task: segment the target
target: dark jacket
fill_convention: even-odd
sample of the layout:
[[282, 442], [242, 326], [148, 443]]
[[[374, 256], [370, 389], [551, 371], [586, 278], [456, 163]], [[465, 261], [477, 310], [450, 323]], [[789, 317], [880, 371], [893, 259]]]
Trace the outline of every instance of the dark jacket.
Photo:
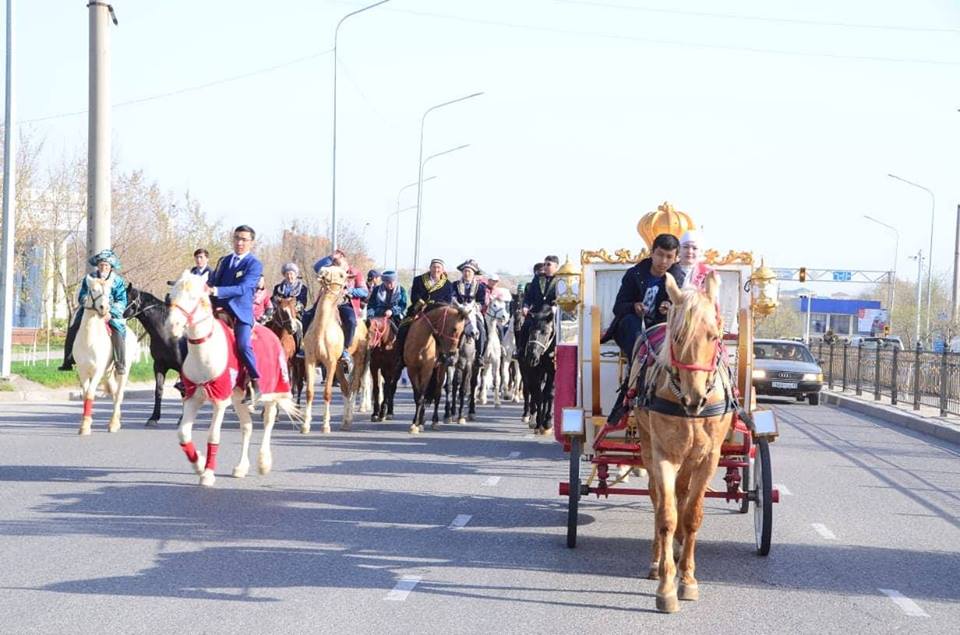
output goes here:
[[432, 303], [443, 303], [448, 304], [452, 303], [454, 296], [454, 291], [452, 283], [447, 279], [445, 274], [435, 285], [428, 290], [427, 285], [430, 280], [429, 273], [425, 273], [413, 279], [410, 296], [411, 307], [415, 307], [419, 302]]
[[272, 293], [272, 301], [274, 305], [278, 305], [280, 299], [291, 297], [296, 297], [299, 305], [298, 310], [300, 310], [307, 305], [308, 293], [308, 288], [306, 284], [299, 280], [299, 289], [297, 284], [289, 285], [285, 280], [274, 286]]
[[386, 311], [390, 310], [397, 319], [403, 319], [407, 306], [407, 296], [405, 291], [401, 286], [397, 285], [392, 292], [387, 290], [383, 284], [373, 287], [367, 305], [367, 318], [383, 317]]
[[533, 280], [525, 286], [523, 301], [523, 307], [528, 308], [530, 312], [538, 312], [542, 310], [544, 306], [551, 306], [556, 304], [556, 278], [539, 275], [533, 278]]
[[[666, 316], [660, 313], [659, 308], [662, 303], [669, 300], [665, 280], [665, 276], [652, 281], [648, 279], [653, 261], [649, 258], [645, 258], [625, 272], [614, 305], [614, 319], [602, 341], [607, 341], [612, 338], [620, 321], [626, 316], [634, 312], [634, 304], [640, 302], [645, 302], [649, 310], [644, 315], [644, 327], [648, 328], [666, 320]], [[674, 264], [668, 270], [675, 278], [678, 286], [682, 286], [685, 274], [678, 264]], [[647, 297], [649, 293], [654, 295]]]
[[454, 297], [459, 303], [463, 304], [474, 300], [480, 308], [484, 307], [486, 303], [487, 293], [486, 285], [481, 282], [475, 277], [468, 290], [466, 282], [461, 280], [453, 284], [453, 293]]

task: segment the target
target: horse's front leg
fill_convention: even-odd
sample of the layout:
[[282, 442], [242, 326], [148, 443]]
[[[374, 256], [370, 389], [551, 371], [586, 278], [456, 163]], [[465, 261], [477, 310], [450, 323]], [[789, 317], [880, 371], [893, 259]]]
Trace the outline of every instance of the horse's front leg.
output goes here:
[[473, 422], [476, 418], [476, 388], [479, 381], [479, 367], [475, 366], [471, 370], [469, 377], [469, 383], [468, 388], [469, 392], [468, 401], [468, 420]]
[[269, 474], [272, 469], [272, 459], [271, 442], [273, 429], [277, 416], [278, 406], [275, 401], [270, 401], [264, 404], [264, 430], [258, 457], [258, 470], [261, 475]]
[[[241, 450], [239, 460], [232, 472], [233, 476], [237, 478], [243, 478], [249, 473], [249, 462], [248, 455], [253, 429], [253, 422], [249, 406], [242, 403], [243, 399], [243, 392], [235, 389], [231, 395], [234, 410], [238, 416], [241, 434]], [[266, 404], [264, 407], [264, 414], [266, 414]]]
[[108, 383], [113, 400], [113, 410], [111, 418], [108, 424], [108, 432], [115, 433], [121, 428], [121, 407], [123, 402], [126, 384], [128, 379], [128, 374], [118, 376], [111, 373]]
[[371, 364], [370, 372], [372, 379], [372, 384], [371, 388], [372, 394], [372, 408], [371, 421], [376, 422], [381, 421], [383, 417], [383, 404], [381, 401], [381, 387], [379, 379], [380, 369], [379, 364], [375, 365]]
[[160, 368], [159, 363], [155, 362], [154, 367], [155, 382], [154, 399], [154, 406], [152, 412], [145, 425], [149, 427], [158, 425], [161, 409], [161, 404], [165, 380], [165, 371]]
[[698, 583], [695, 577], [695, 553], [697, 534], [702, 523], [704, 494], [719, 460], [720, 439], [716, 439], [715, 450], [709, 460], [699, 463], [692, 471], [685, 497], [679, 499], [681, 504], [678, 521], [678, 533], [683, 535], [679, 566], [680, 573], [679, 600], [694, 601], [699, 599]]
[[673, 551], [673, 541], [677, 523], [675, 484], [677, 473], [676, 466], [669, 461], [658, 457], [658, 450], [654, 447], [654, 459], [651, 463], [651, 478], [656, 479], [658, 491], [658, 505], [656, 509], [656, 538], [661, 542], [661, 551], [659, 566], [659, 583], [656, 593], [656, 606], [659, 611], [670, 613], [678, 611], [679, 607], [675, 582], [676, 568]]
[[495, 408], [501, 408], [501, 390], [503, 385], [502, 368], [502, 363], [499, 357], [492, 363], [490, 372], [493, 385], [493, 398]]
[[[324, 417], [323, 421], [322, 432], [326, 434], [330, 433], [331, 407], [333, 392], [333, 384], [334, 378], [337, 372], [337, 358], [327, 362], [325, 369], [324, 400]], [[346, 409], [347, 405], [346, 402], [347, 394], [344, 392], [344, 408]]]
[[414, 385], [413, 389], [415, 406], [415, 410], [412, 422], [409, 431], [412, 435], [420, 432], [419, 426], [422, 424], [424, 413], [424, 393], [422, 392]]
[[315, 390], [316, 360], [309, 356], [305, 356], [304, 363], [304, 370], [306, 386], [306, 400], [303, 415], [303, 421], [300, 427], [300, 432], [306, 434], [310, 432], [312, 419], [312, 409]]
[[79, 434], [83, 436], [91, 434], [93, 408], [96, 394], [96, 390], [102, 378], [102, 371], [96, 369], [92, 376], [85, 382], [81, 381], [81, 388], [83, 395], [83, 406], [81, 424], [79, 430]]
[[202, 455], [198, 453], [192, 439], [192, 428], [196, 418], [196, 415], [203, 403], [204, 399], [204, 394], [202, 389], [198, 389], [192, 397], [183, 400], [182, 414], [178, 429], [178, 435], [181, 447], [189, 461], [198, 475], [203, 473], [203, 469], [201, 466]]
[[212, 487], [215, 482], [216, 459], [219, 448], [221, 428], [223, 419], [229, 400], [225, 399], [220, 401], [213, 401], [213, 414], [210, 428], [208, 432], [207, 454], [204, 469], [200, 478], [200, 485], [207, 487]]

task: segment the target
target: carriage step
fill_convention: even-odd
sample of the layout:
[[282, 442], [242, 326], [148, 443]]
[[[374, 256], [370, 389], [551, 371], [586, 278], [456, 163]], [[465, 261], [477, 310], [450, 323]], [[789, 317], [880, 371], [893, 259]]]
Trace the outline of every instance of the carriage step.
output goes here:
[[617, 451], [635, 453], [640, 451], [640, 443], [633, 443], [603, 440], [594, 445], [595, 450]]

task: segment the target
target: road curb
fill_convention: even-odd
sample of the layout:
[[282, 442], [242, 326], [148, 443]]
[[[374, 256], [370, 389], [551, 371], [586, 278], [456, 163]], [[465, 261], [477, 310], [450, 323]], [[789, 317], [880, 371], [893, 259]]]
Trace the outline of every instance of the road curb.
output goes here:
[[939, 419], [919, 416], [894, 407], [881, 404], [871, 404], [855, 398], [825, 391], [820, 394], [826, 404], [868, 415], [899, 426], [927, 435], [956, 444], [960, 445], [960, 427], [945, 422]]
[[[61, 389], [0, 391], [0, 403], [35, 402], [61, 402], [82, 401], [82, 393], [74, 388], [59, 388]], [[124, 393], [125, 397], [143, 396], [154, 397], [154, 384], [150, 382], [139, 382], [135, 384], [129, 384]], [[171, 398], [181, 399], [179, 392], [171, 386], [164, 386], [164, 399]], [[96, 394], [96, 399], [108, 399], [110, 395], [99, 389]]]

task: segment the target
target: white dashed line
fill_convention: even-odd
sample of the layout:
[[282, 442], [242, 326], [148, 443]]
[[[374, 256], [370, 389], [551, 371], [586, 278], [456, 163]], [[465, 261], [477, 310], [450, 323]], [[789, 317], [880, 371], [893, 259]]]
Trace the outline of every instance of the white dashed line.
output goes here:
[[913, 617], [930, 617], [916, 602], [901, 594], [899, 591], [891, 589], [877, 589], [890, 599], [906, 614]]
[[775, 484], [774, 487], [776, 489], [780, 492], [780, 494], [788, 496], [793, 495], [791, 491], [783, 484]]
[[452, 521], [448, 528], [451, 529], [460, 529], [467, 525], [472, 517], [471, 515], [464, 514], [460, 514]]
[[510, 459], [515, 459], [520, 457], [521, 453], [518, 451], [511, 451], [507, 458]]
[[384, 599], [388, 601], [405, 601], [411, 592], [422, 579], [420, 576], [405, 576], [397, 582], [396, 586], [390, 591]]
[[819, 523], [813, 523], [812, 526], [817, 532], [822, 537], [829, 540], [836, 540], [836, 535], [823, 524]]
[[499, 482], [501, 478], [500, 476], [490, 476], [484, 483], [485, 486], [496, 486]]

